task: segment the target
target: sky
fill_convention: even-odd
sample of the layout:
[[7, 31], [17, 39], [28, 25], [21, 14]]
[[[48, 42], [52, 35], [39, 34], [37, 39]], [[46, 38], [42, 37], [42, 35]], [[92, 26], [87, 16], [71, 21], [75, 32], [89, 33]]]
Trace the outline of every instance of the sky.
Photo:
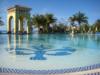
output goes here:
[[32, 8], [31, 13], [31, 15], [39, 14], [50, 13], [54, 14], [54, 15], [58, 20], [58, 21], [62, 22], [66, 22], [67, 24], [66, 20], [67, 22], [68, 18], [79, 11], [83, 12], [88, 18], [89, 23], [92, 24], [98, 19], [100, 19], [100, 0], [0, 0], [0, 17], [2, 17], [2, 19], [5, 23], [5, 25], [1, 27], [0, 28], [1, 29], [6, 29], [7, 25], [6, 26], [7, 21], [6, 23], [7, 19], [7, 9], [10, 7], [14, 7], [12, 6], [17, 5], [26, 6]]

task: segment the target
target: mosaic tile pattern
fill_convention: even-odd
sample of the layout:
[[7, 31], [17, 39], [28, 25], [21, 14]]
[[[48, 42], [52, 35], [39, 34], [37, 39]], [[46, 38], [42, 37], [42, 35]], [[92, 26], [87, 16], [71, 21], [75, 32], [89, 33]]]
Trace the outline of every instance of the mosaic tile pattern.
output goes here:
[[[33, 57], [28, 58], [31, 60], [47, 60], [46, 56], [45, 58], [44, 55], [55, 56], [60, 56], [69, 55], [76, 51], [76, 49], [69, 47], [65, 47], [57, 49], [53, 49], [45, 46], [46, 45], [40, 44], [42, 45], [33, 46], [29, 48], [21, 48], [15, 47], [17, 48], [10, 47], [12, 48], [6, 48], [6, 51], [10, 54], [14, 54], [15, 51], [16, 55], [36, 55]], [[28, 52], [27, 53], [27, 51], [28, 51]], [[51, 52], [53, 53], [50, 53]]]
[[[53, 70], [30, 70], [18, 69], [8, 68], [0, 67], [0, 73], [10, 73], [23, 74], [58, 74], [71, 73], [84, 71], [96, 69], [100, 68], [100, 64], [95, 64], [93, 65], [82, 67], [73, 68], [67, 69]], [[84, 74], [87, 75], [100, 75], [100, 72], [96, 72], [98, 73]]]
[[100, 72], [95, 72], [95, 73], [83, 74], [86, 75], [100, 75]]
[[[30, 60], [47, 60], [47, 58], [43, 56], [45, 55], [56, 56], [60, 56], [67, 55], [71, 54], [77, 50], [69, 47], [67, 47], [59, 49], [53, 49], [46, 47], [43, 45], [39, 45], [37, 46], [33, 46], [28, 49], [29, 48], [15, 48], [17, 49], [11, 48], [9, 48], [5, 49], [9, 52], [7, 53], [13, 54], [13, 50], [17, 51], [16, 52], [16, 55], [26, 55], [35, 54], [35, 56], [34, 57], [30, 57]], [[84, 71], [96, 69], [100, 68], [100, 64], [95, 64], [93, 65], [81, 67], [70, 68], [60, 69], [52, 70], [54, 69], [50, 70], [28, 70], [22, 69], [10, 68], [0, 67], [0, 73], [9, 73], [24, 74], [58, 74], [71, 73]], [[99, 72], [97, 73], [85, 74], [88, 75], [99, 75]], [[54, 52], [51, 52], [52, 51]]]

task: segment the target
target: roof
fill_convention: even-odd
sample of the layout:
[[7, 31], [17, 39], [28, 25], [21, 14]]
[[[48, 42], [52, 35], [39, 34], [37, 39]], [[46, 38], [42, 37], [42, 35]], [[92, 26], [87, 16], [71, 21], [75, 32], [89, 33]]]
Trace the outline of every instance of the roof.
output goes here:
[[15, 5], [15, 6], [8, 8], [8, 10], [16, 8], [16, 9], [19, 8], [30, 10], [32, 9], [30, 8], [25, 6]]

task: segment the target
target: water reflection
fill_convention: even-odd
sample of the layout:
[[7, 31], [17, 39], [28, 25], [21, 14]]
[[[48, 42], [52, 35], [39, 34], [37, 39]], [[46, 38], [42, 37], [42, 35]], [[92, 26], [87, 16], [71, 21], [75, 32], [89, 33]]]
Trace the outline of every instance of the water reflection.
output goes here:
[[6, 41], [5, 37], [7, 36], [0, 34], [0, 47], [3, 43], [4, 45]]
[[[76, 51], [77, 50], [70, 47], [64, 47], [57, 49], [59, 48], [54, 48], [49, 45], [44, 44], [45, 42], [46, 37], [45, 39], [42, 37], [44, 39], [44, 43], [42, 43], [35, 45], [37, 44], [32, 44], [31, 46], [30, 41], [34, 40], [35, 39], [31, 37], [33, 36], [29, 35], [23, 37], [23, 35], [13, 35], [13, 37], [10, 35], [8, 35], [8, 48], [5, 49], [10, 53], [8, 54], [19, 55], [28, 55], [31, 57], [28, 59], [33, 60], [45, 60], [48, 58], [44, 55], [51, 56], [60, 56], [69, 55]], [[39, 40], [40, 39], [39, 41], [41, 40], [39, 36]], [[13, 43], [14, 45], [15, 46], [12, 45]]]
[[[29, 55], [29, 59], [32, 60], [45, 60], [48, 58], [45, 56], [60, 56], [69, 55], [75, 52], [76, 50], [77, 49], [73, 49], [77, 47], [79, 48], [92, 49], [96, 50], [100, 50], [100, 35], [74, 35], [72, 36], [68, 35], [64, 35], [56, 34], [58, 35], [54, 34], [56, 35], [51, 34], [53, 35], [48, 35], [42, 34], [44, 35], [40, 34], [42, 35], [8, 35], [8, 46], [6, 50], [10, 53], [8, 54], [12, 54], [17, 56], [18, 55]], [[53, 46], [55, 45], [56, 47]]]
[[12, 47], [11, 46], [11, 35], [8, 35], [8, 48]]
[[78, 34], [79, 35], [70, 36], [70, 42], [73, 47], [87, 48], [92, 49], [96, 49], [94, 50], [99, 49], [100, 49], [100, 35], [92, 34], [86, 34], [82, 35]]
[[93, 42], [95, 42], [99, 48], [100, 46], [100, 35], [93, 35], [92, 38], [93, 38]]

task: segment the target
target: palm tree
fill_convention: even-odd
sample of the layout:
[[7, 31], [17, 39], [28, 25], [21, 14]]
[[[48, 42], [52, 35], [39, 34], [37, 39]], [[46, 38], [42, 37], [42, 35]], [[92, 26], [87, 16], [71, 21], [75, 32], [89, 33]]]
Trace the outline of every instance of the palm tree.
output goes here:
[[74, 16], [69, 17], [69, 21], [71, 26], [71, 33], [75, 33], [75, 29], [74, 29], [76, 25], [75, 24], [76, 19], [76, 15], [72, 15]]
[[69, 17], [69, 21], [72, 26], [74, 26], [74, 23], [76, 19], [74, 14], [72, 17]]
[[32, 20], [33, 25], [36, 25], [39, 29], [40, 24], [41, 26], [40, 20], [41, 22], [40, 17], [40, 15], [33, 15]]
[[77, 21], [79, 26], [83, 23], [88, 23], [87, 19], [88, 19], [87, 15], [86, 17], [85, 14], [79, 11], [79, 12], [75, 14], [75, 21]]
[[48, 32], [49, 25], [55, 22], [56, 20], [53, 15], [54, 14], [48, 14], [42, 15], [43, 14], [39, 15], [35, 15], [32, 17], [32, 21], [34, 25], [36, 25], [38, 28], [39, 30], [41, 26], [43, 27], [43, 31], [46, 32]]
[[46, 22], [45, 31], [48, 32], [49, 25], [57, 21], [56, 20], [56, 19], [53, 14], [48, 13], [44, 15], [44, 16], [46, 20]]
[[[1, 20], [1, 16], [0, 19], [0, 26], [3, 26], [4, 24], [5, 23]], [[1, 32], [0, 31], [0, 33], [1, 33]]]
[[100, 32], [100, 19], [99, 19], [95, 22], [94, 26], [95, 30], [95, 32]]
[[1, 20], [1, 16], [0, 18], [0, 26], [4, 25], [3, 21]]
[[43, 27], [45, 25], [46, 21], [43, 15], [33, 15], [32, 20], [33, 25], [36, 25], [38, 28], [40, 33], [40, 27], [42, 26]]
[[73, 16], [69, 17], [69, 20], [72, 27], [72, 31], [73, 31], [73, 27], [75, 27], [75, 22], [77, 22], [80, 27], [81, 25], [80, 29], [82, 27], [81, 24], [86, 23], [87, 24], [88, 23], [87, 19], [88, 19], [86, 15], [85, 17], [85, 14], [79, 11], [79, 12], [74, 14]]
[[80, 31], [84, 33], [88, 32], [89, 30], [89, 25], [87, 23], [83, 23], [85, 24], [80, 25]]

